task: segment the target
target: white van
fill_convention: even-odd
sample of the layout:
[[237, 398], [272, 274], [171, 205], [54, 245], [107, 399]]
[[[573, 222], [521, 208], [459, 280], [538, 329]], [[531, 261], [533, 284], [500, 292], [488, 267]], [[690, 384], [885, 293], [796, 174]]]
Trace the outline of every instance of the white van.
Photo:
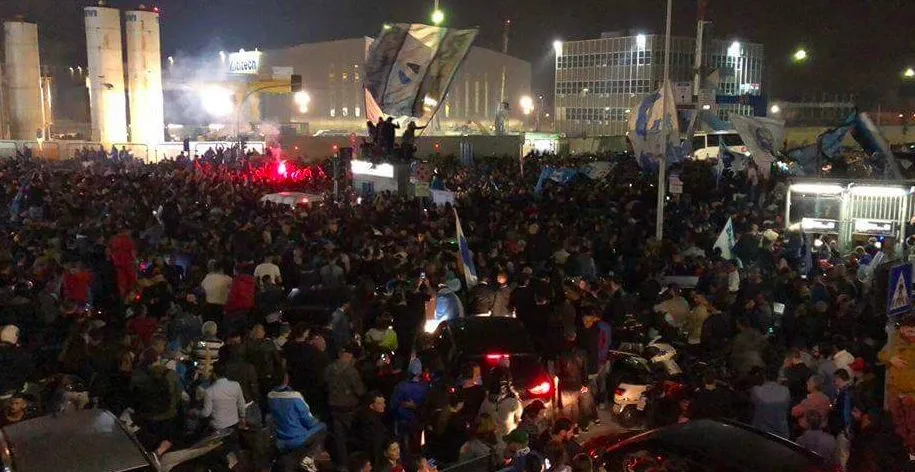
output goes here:
[[739, 134], [735, 131], [717, 131], [713, 132], [698, 132], [691, 138], [692, 149], [691, 158], [698, 160], [718, 159], [721, 142], [725, 145], [730, 152], [742, 154], [749, 156], [750, 152]]

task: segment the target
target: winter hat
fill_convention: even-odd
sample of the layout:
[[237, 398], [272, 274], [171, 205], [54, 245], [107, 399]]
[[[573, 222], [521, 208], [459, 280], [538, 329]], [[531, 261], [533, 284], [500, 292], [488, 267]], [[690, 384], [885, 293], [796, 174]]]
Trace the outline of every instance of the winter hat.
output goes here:
[[408, 368], [408, 372], [414, 377], [419, 377], [422, 373], [423, 370], [422, 363], [419, 358], [415, 358], [410, 361]]
[[209, 337], [217, 336], [216, 335], [218, 331], [218, 327], [216, 323], [212, 321], [206, 321], [202, 326], [201, 330], [203, 335]]
[[18, 327], [14, 325], [5, 325], [0, 331], [0, 342], [11, 344], [18, 344], [19, 336], [20, 331]]

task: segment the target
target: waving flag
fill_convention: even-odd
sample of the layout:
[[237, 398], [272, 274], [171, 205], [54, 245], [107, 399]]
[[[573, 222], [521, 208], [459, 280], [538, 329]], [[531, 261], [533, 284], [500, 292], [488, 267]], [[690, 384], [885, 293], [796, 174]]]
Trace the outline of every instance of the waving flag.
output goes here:
[[[633, 148], [639, 166], [645, 171], [656, 171], [661, 161], [665, 161], [670, 164], [681, 159], [677, 113], [671, 86], [668, 81], [661, 89], [646, 96], [635, 111], [630, 115], [628, 136]], [[662, 122], [667, 139], [666, 143], [662, 132]]]
[[457, 70], [467, 55], [478, 29], [458, 30], [418, 24], [397, 24], [383, 30], [370, 47], [366, 65], [365, 88], [384, 113], [394, 116], [409, 116], [430, 119], [444, 98]]
[[730, 217], [712, 247], [721, 249], [721, 257], [726, 260], [732, 260], [734, 257], [732, 252], [736, 243], [736, 239], [733, 226], [732, 220]]
[[572, 181], [579, 172], [577, 169], [571, 168], [560, 168], [544, 167], [542, 170], [535, 188], [535, 193], [539, 194], [542, 190], [545, 183], [549, 180], [556, 182], [562, 185], [566, 185]]
[[820, 135], [818, 140], [820, 143], [820, 149], [823, 154], [829, 158], [834, 158], [838, 156], [842, 149], [842, 142], [856, 124], [856, 113], [853, 112], [838, 126], [827, 131]]
[[740, 154], [735, 154], [730, 151], [724, 143], [723, 138], [719, 142], [719, 150], [718, 161], [716, 167], [717, 176], [716, 179], [716, 186], [717, 186], [725, 169], [730, 169], [734, 172], [739, 172], [746, 169], [748, 162], [747, 156]]
[[888, 179], [902, 179], [903, 177], [898, 163], [885, 138], [877, 127], [866, 113], [859, 113], [856, 118], [855, 125], [852, 129], [852, 134], [855, 139], [864, 150], [870, 154], [882, 154], [885, 161], [884, 170], [884, 177]]
[[478, 280], [475, 266], [470, 252], [468, 243], [463, 232], [459, 217], [456, 209], [454, 209], [456, 224], [456, 235], [459, 251], [459, 255], [458, 262], [464, 276], [465, 282], [469, 289], [476, 285]]
[[762, 174], [765, 178], [769, 177], [771, 167], [785, 138], [785, 121], [759, 117], [750, 117], [731, 114], [730, 119], [734, 127], [738, 132], [749, 149]]

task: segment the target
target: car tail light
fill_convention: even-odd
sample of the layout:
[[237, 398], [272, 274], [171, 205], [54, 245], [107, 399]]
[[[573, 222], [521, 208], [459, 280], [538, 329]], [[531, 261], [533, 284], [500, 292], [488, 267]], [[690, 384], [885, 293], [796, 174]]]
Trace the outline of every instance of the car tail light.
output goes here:
[[485, 354], [485, 358], [488, 364], [498, 364], [501, 362], [509, 359], [509, 355], [507, 354], [495, 353]]
[[549, 395], [552, 391], [552, 384], [547, 380], [542, 380], [541, 382], [532, 387], [528, 389], [529, 393], [536, 396], [545, 396]]

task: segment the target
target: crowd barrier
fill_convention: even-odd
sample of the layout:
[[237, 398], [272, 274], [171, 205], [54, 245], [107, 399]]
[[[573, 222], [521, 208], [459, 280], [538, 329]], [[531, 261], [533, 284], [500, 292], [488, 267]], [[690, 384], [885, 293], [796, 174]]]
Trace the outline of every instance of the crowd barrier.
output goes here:
[[[125, 148], [137, 159], [149, 163], [176, 157], [184, 150], [184, 144], [180, 142], [168, 142], [153, 146], [143, 143], [119, 142], [104, 146], [100, 142], [63, 140], [57, 141], [11, 140], [0, 140], [0, 158], [15, 158], [17, 151], [22, 152], [28, 147], [31, 151], [33, 157], [54, 160], [63, 160], [76, 158], [77, 152], [84, 149], [97, 150], [101, 148], [108, 152], [113, 146], [119, 150]], [[216, 149], [217, 147], [230, 148], [237, 143], [233, 141], [200, 141], [190, 143], [191, 154], [202, 154], [211, 148]], [[266, 141], [248, 141], [246, 145], [246, 150], [253, 150], [259, 153], [263, 154], [267, 148]]]

